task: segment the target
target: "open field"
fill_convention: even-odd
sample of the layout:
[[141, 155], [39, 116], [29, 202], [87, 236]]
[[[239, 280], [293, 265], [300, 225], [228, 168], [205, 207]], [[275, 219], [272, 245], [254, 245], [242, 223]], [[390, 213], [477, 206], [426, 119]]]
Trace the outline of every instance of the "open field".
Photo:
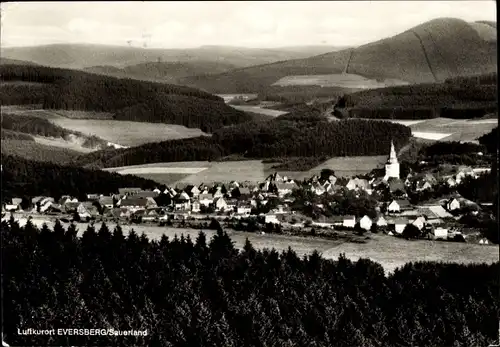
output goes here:
[[[436, 118], [434, 119], [427, 120], [409, 126], [410, 127], [414, 136], [419, 135], [418, 137], [429, 138], [433, 137], [433, 133], [447, 134], [448, 135], [440, 138], [438, 140], [449, 141], [474, 141], [479, 137], [489, 132], [494, 128], [498, 126], [498, 119], [461, 120], [442, 118]], [[429, 136], [424, 137], [428, 132]]]
[[303, 75], [287, 76], [280, 79], [271, 85], [280, 86], [294, 86], [315, 85], [323, 87], [337, 87], [359, 89], [372, 89], [400, 85], [407, 85], [410, 83], [395, 79], [387, 79], [381, 82], [374, 79], [370, 79], [356, 74], [342, 73], [340, 74], [310, 75]]
[[433, 118], [435, 119], [419, 120], [380, 119], [376, 121], [387, 121], [408, 126], [412, 129], [412, 135], [417, 138], [430, 140], [453, 141], [461, 141], [474, 142], [479, 137], [489, 132], [494, 128], [498, 126], [498, 119], [467, 119], [461, 120], [445, 118]]
[[[256, 249], [273, 248], [280, 252], [286, 250], [290, 247], [300, 256], [311, 253], [317, 249], [325, 259], [338, 259], [340, 254], [344, 253], [346, 257], [354, 261], [360, 258], [368, 258], [381, 264], [387, 272], [391, 272], [409, 262], [422, 261], [440, 261], [462, 263], [493, 263], [498, 261], [498, 246], [425, 240], [415, 241], [409, 241], [381, 234], [369, 234], [370, 239], [363, 243], [353, 243], [340, 240], [333, 240], [317, 238], [267, 234], [263, 235], [252, 233], [226, 230], [238, 249], [242, 249], [247, 237]], [[171, 239], [176, 235], [190, 236], [193, 241], [197, 236], [199, 230], [139, 225], [122, 225], [123, 232], [127, 234], [133, 228], [139, 235], [143, 232], [151, 239], [158, 239], [164, 234]], [[49, 227], [53, 227], [53, 222], [34, 218], [32, 224], [41, 227], [45, 221]], [[78, 223], [77, 228], [80, 236], [86, 228], [87, 224]], [[209, 240], [216, 232], [209, 230], [204, 230]], [[26, 223], [26, 216], [19, 219], [21, 225]], [[107, 227], [114, 228], [115, 224], [109, 223]], [[95, 227], [100, 229], [100, 223], [96, 223]]]
[[238, 110], [246, 112], [250, 112], [260, 114], [271, 117], [277, 117], [288, 113], [290, 112], [277, 110], [272, 109], [264, 108], [260, 106], [256, 106], [234, 105], [229, 105], [232, 107]]
[[201, 136], [206, 134], [199, 129], [193, 128], [189, 128], [179, 125], [159, 123], [153, 123], [126, 121], [121, 121], [109, 119], [112, 115], [108, 113], [104, 113], [79, 111], [32, 109], [20, 106], [2, 106], [2, 112], [20, 115], [26, 115], [44, 118], [49, 120], [54, 124], [67, 129], [80, 132], [87, 135], [94, 135], [109, 142], [123, 146], [135, 146], [147, 143]]
[[205, 135], [200, 129], [188, 128], [183, 126], [170, 124], [107, 120], [84, 119], [60, 118], [50, 119], [53, 123], [62, 127], [80, 132], [85, 134], [94, 135], [110, 142], [125, 146], [137, 146], [147, 143], [194, 137]]
[[[308, 171], [289, 171], [272, 169], [273, 163], [264, 163], [260, 160], [248, 160], [213, 162], [204, 161], [192, 162], [181, 162], [159, 163], [124, 167], [108, 168], [103, 170], [117, 172], [123, 174], [133, 174], [142, 177], [152, 179], [160, 183], [170, 184], [177, 183], [186, 183], [195, 184], [219, 182], [228, 182], [233, 180], [255, 182], [262, 182], [271, 174], [275, 172], [300, 180], [319, 174], [323, 168], [328, 168], [333, 169], [338, 176], [350, 176], [368, 173], [373, 169], [378, 167], [386, 161], [387, 156], [366, 156], [364, 157], [340, 157], [332, 158]], [[177, 177], [181, 177], [176, 181], [172, 180]]]

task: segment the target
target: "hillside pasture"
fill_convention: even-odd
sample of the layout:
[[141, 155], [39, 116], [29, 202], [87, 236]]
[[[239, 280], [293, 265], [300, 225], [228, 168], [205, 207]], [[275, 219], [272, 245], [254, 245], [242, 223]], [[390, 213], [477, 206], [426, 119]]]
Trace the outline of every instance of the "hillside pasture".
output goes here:
[[271, 85], [276, 86], [294, 86], [315, 85], [323, 87], [337, 87], [359, 89], [373, 89], [399, 85], [407, 85], [410, 83], [395, 79], [388, 79], [381, 81], [364, 77], [360, 75], [347, 73], [343, 73], [339, 74], [315, 75], [305, 75], [287, 76], [280, 79]]
[[458, 141], [471, 142], [476, 141], [477, 138], [489, 132], [493, 129], [498, 126], [498, 119], [461, 120], [442, 118], [436, 118], [417, 123], [409, 126], [411, 127], [413, 136], [418, 137], [436, 140], [449, 141]]
[[110, 142], [125, 146], [137, 146], [147, 143], [178, 139], [195, 137], [205, 135], [200, 129], [188, 128], [180, 125], [170, 124], [109, 120], [87, 119], [74, 119], [59, 117], [50, 120], [56, 125], [90, 135], [94, 135]]

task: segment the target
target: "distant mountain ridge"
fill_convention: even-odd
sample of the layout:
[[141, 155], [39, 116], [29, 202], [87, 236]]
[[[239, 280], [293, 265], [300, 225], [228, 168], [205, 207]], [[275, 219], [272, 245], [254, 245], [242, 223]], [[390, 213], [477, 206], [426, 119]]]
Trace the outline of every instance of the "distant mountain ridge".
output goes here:
[[496, 23], [486, 22], [469, 23], [460, 19], [448, 18], [439, 18], [422, 24], [394, 36], [354, 48], [331, 52], [303, 59], [296, 59], [238, 69], [214, 75], [186, 77], [180, 83], [215, 93], [251, 93], [266, 88], [285, 76], [308, 75], [341, 74], [346, 72], [378, 80], [396, 79], [412, 83], [423, 83], [440, 81], [457, 76], [461, 76], [490, 73], [497, 70]]
[[117, 77], [141, 79], [155, 81], [175, 83], [177, 79], [189, 76], [221, 73], [236, 68], [236, 66], [222, 61], [198, 61], [194, 62], [147, 62], [128, 66], [121, 68], [107, 65], [105, 66], [96, 66], [84, 68], [84, 71], [89, 72]]
[[196, 48], [180, 49], [161, 49], [89, 44], [54, 44], [49, 45], [26, 47], [10, 47], [2, 48], [2, 57], [11, 59], [31, 61], [41, 65], [62, 68], [81, 69], [96, 66], [104, 66], [108, 65], [121, 68], [132, 65], [162, 61], [163, 62], [216, 62], [241, 67], [263, 64], [290, 59], [303, 58], [335, 50], [337, 48], [330, 46], [308, 46], [293, 48], [273, 49], [218, 46], [204, 46]]

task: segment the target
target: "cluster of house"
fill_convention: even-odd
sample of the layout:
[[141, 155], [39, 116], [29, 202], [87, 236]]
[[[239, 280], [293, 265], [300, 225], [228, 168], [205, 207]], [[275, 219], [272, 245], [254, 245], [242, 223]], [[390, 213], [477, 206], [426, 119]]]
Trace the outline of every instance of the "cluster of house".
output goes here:
[[[367, 179], [359, 178], [352, 178], [342, 184], [334, 175], [327, 178], [313, 177], [306, 182], [299, 183], [290, 178], [275, 173], [259, 184], [241, 183], [233, 181], [228, 184], [198, 185], [177, 186], [164, 189], [144, 190], [140, 188], [121, 188], [118, 193], [111, 196], [105, 196], [98, 194], [88, 194], [86, 201], [80, 202], [75, 197], [63, 196], [56, 202], [52, 197], [36, 197], [32, 199], [29, 212], [47, 214], [65, 214], [76, 216], [81, 220], [86, 220], [101, 217], [105, 219], [147, 221], [159, 222], [171, 219], [180, 219], [195, 218], [212, 214], [222, 214], [241, 219], [250, 216], [256, 207], [266, 205], [270, 199], [278, 199], [280, 204], [262, 216], [265, 223], [281, 224], [296, 227], [305, 226], [304, 220], [297, 223], [297, 217], [289, 206], [295, 200], [290, 194], [297, 189], [307, 189], [315, 195], [334, 194], [342, 189], [370, 194], [384, 186], [392, 192], [402, 192], [412, 189], [419, 191], [431, 189], [437, 184], [442, 184], [432, 174], [408, 175], [404, 181], [399, 178], [399, 166], [393, 144], [391, 150], [384, 177]], [[363, 229], [370, 230], [374, 224], [378, 227], [386, 227], [399, 235], [411, 223], [420, 230], [431, 229], [436, 237], [444, 237], [449, 235], [449, 231], [443, 227], [445, 218], [454, 218], [450, 212], [472, 203], [458, 196], [438, 204], [413, 207], [403, 192], [398, 200], [385, 202], [386, 210], [375, 219], [365, 216], [358, 219], [354, 216], [345, 216], [323, 217], [311, 224], [320, 227], [336, 227], [353, 228], [358, 226]], [[453, 177], [446, 177], [446, 184], [456, 184], [468, 176], [476, 177], [477, 172], [467, 168], [460, 168]], [[2, 206], [5, 211], [17, 211], [21, 209], [22, 199], [15, 198], [10, 204]]]

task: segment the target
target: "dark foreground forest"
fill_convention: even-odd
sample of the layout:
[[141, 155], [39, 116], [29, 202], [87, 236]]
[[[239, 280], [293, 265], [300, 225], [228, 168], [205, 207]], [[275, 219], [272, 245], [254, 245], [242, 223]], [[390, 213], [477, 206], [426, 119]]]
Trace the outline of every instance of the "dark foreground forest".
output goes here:
[[[409, 264], [387, 277], [379, 264], [366, 260], [352, 262], [341, 256], [338, 261], [324, 260], [317, 253], [300, 259], [291, 249], [280, 254], [275, 251], [256, 251], [248, 241], [242, 251], [236, 250], [227, 235], [220, 229], [210, 242], [201, 232], [197, 239], [179, 238], [151, 241], [134, 233], [124, 236], [119, 227], [112, 232], [104, 226], [97, 231], [90, 227], [79, 238], [73, 226], [65, 230], [58, 223], [51, 232], [46, 226], [39, 231], [29, 223], [22, 229], [13, 220], [1, 223], [4, 302], [3, 321], [4, 340], [11, 345], [106, 346], [323, 346], [349, 347], [394, 346], [486, 346], [496, 340], [498, 331], [498, 265], [468, 265], [429, 263]], [[18, 335], [18, 330], [31, 329], [89, 328], [149, 331], [146, 336], [29, 336]]]

